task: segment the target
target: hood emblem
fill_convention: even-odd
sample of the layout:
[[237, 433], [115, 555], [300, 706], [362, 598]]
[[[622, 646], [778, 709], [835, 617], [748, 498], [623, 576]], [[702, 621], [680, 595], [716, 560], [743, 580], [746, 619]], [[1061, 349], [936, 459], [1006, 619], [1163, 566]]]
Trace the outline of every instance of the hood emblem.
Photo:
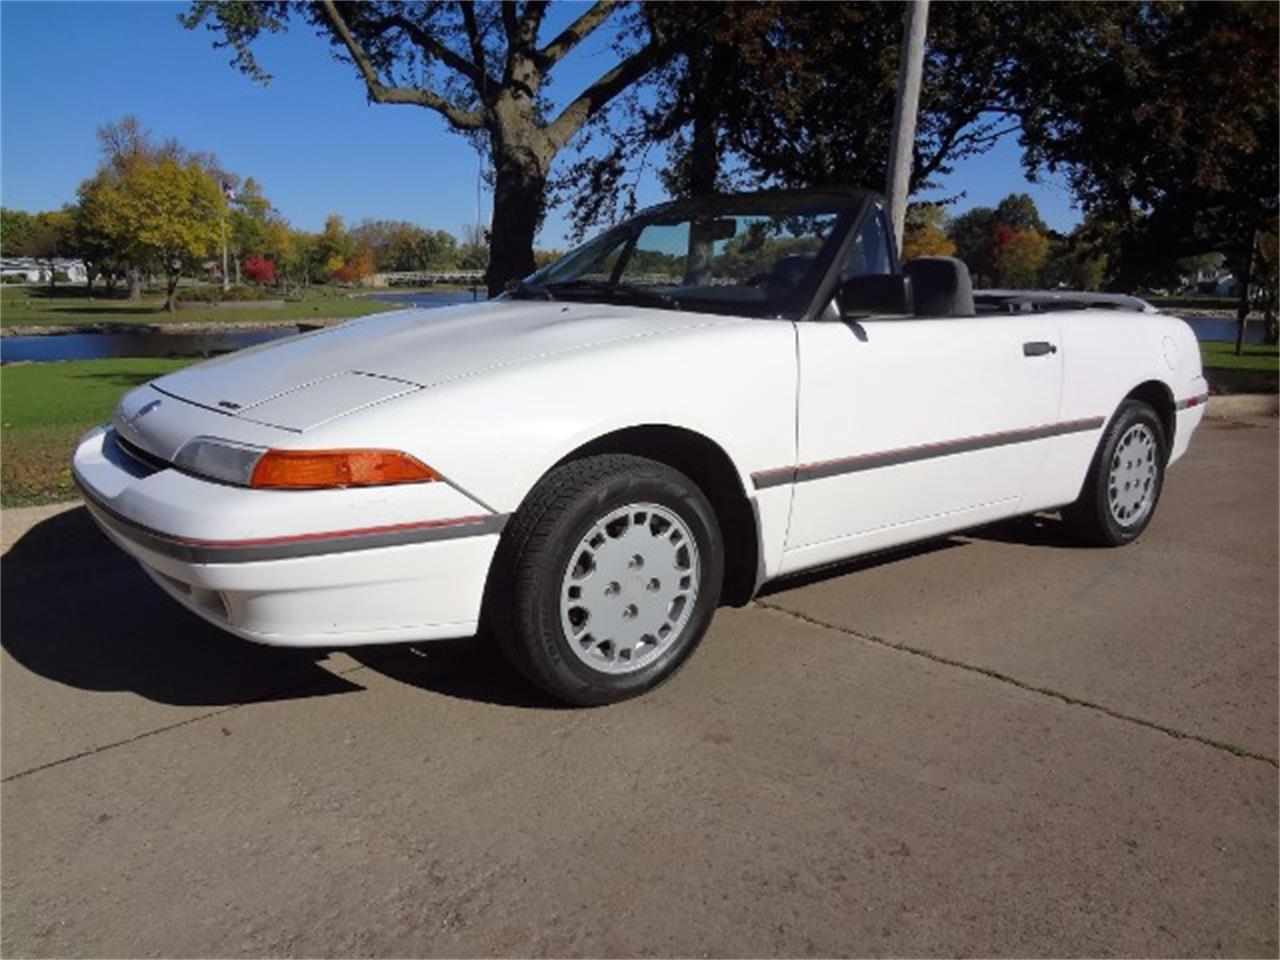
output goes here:
[[149, 402], [141, 407], [128, 421], [131, 425], [135, 422], [156, 409], [161, 405], [162, 401], [158, 399]]
[[117, 416], [117, 428], [123, 433], [131, 434], [136, 437], [138, 433], [136, 425], [137, 421], [161, 406], [161, 400], [157, 399], [149, 402], [140, 407], [132, 416]]

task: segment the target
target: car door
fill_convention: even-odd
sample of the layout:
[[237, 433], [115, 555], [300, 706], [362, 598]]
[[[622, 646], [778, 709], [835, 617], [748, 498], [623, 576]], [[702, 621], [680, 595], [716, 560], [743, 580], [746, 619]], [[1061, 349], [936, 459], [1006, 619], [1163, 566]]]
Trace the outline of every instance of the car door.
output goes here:
[[[794, 569], [940, 533], [1014, 513], [1055, 435], [1062, 371], [1054, 316], [996, 314], [966, 317], [872, 317], [855, 322], [830, 319], [797, 324], [799, 379], [796, 471], [784, 567]], [[851, 254], [854, 269], [885, 269], [889, 258], [868, 255], [871, 246], [888, 242], [879, 212], [867, 218]]]

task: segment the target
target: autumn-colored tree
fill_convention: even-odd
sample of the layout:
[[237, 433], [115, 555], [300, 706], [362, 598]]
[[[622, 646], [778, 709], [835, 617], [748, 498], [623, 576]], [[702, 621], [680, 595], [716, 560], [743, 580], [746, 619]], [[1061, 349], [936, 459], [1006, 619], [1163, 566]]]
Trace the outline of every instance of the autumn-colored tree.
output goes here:
[[373, 252], [367, 248], [362, 248], [344, 260], [330, 272], [330, 277], [337, 282], [351, 284], [358, 283], [370, 276], [376, 271], [374, 256]]
[[412, 223], [401, 221], [366, 220], [351, 229], [350, 237], [358, 245], [373, 250], [377, 270], [389, 272], [437, 269], [452, 266], [457, 254], [457, 240], [445, 230], [428, 230]]
[[957, 257], [965, 261], [977, 286], [1025, 287], [1038, 286], [1043, 282], [1042, 272], [1050, 254], [1048, 231], [1031, 197], [1025, 194], [1011, 194], [1002, 199], [995, 208], [975, 207], [951, 219], [947, 225], [948, 235], [955, 245]]
[[1028, 288], [1037, 286], [1049, 251], [1049, 243], [1046, 237], [1031, 227], [1015, 227], [999, 222], [992, 233], [992, 257], [995, 283], [1002, 288]]
[[903, 238], [902, 257], [903, 261], [924, 256], [955, 256], [957, 247], [946, 234], [947, 219], [945, 211], [938, 203], [911, 204], [907, 211]]
[[183, 271], [199, 258], [210, 256], [219, 246], [225, 203], [220, 187], [194, 158], [182, 163], [167, 157], [156, 159], [144, 156], [135, 158], [118, 175], [100, 182], [92, 190], [102, 229], [131, 264], [154, 263], [166, 274], [166, 310], [176, 310], [176, 288]]
[[250, 282], [261, 285], [270, 284], [275, 281], [276, 269], [274, 262], [259, 256], [249, 256], [243, 260], [243, 274]]
[[313, 280], [325, 277], [322, 262], [319, 258], [319, 236], [306, 231], [287, 229], [287, 240], [276, 248], [277, 263], [281, 269], [282, 274], [294, 283], [309, 286]]
[[168, 278], [167, 308], [176, 308], [174, 296], [179, 276], [197, 258], [210, 255], [218, 245], [225, 202], [217, 181], [222, 174], [213, 155], [189, 151], [173, 139], [156, 142], [134, 116], [126, 116], [121, 121], [104, 124], [97, 132], [102, 157], [97, 173], [78, 187], [79, 202], [75, 222], [77, 236], [92, 239], [91, 251], [128, 275], [130, 299], [140, 299], [142, 273], [158, 269]]
[[240, 265], [245, 258], [251, 256], [259, 257], [267, 252], [268, 226], [279, 217], [264, 194], [260, 184], [252, 177], [247, 177], [240, 186], [230, 207], [228, 219], [228, 234], [229, 246], [235, 260], [237, 275], [234, 282], [240, 283]]

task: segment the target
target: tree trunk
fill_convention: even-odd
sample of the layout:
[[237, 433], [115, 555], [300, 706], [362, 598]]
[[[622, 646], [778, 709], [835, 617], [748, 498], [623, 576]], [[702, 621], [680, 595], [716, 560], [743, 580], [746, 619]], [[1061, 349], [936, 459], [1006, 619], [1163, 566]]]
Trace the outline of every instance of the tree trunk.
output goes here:
[[1237, 317], [1238, 327], [1235, 354], [1239, 356], [1243, 355], [1247, 329], [1247, 323], [1250, 306], [1250, 284], [1252, 271], [1254, 240], [1251, 239], [1250, 247], [1240, 262], [1240, 269], [1237, 274], [1237, 279], [1239, 286], [1239, 298], [1237, 310]]
[[693, 119], [691, 141], [686, 166], [685, 188], [689, 196], [702, 196], [715, 193], [719, 171], [719, 149], [716, 118], [719, 114], [721, 89], [718, 82], [725, 68], [723, 48], [717, 46], [703, 56], [690, 58], [689, 68], [693, 97]]
[[135, 302], [142, 300], [142, 280], [141, 271], [137, 268], [129, 268], [127, 272], [128, 284], [128, 299]]
[[242, 284], [241, 269], [241, 262], [238, 254], [234, 259], [234, 282], [237, 287]]
[[176, 291], [181, 273], [172, 273], [167, 276], [167, 293], [165, 305], [165, 309], [171, 313], [176, 312], [177, 304], [176, 295]]
[[505, 149], [495, 145], [495, 179], [494, 202], [489, 241], [489, 262], [485, 277], [489, 297], [503, 292], [506, 282], [526, 276], [535, 270], [533, 247], [535, 236], [544, 214], [547, 173], [547, 165], [530, 149]]

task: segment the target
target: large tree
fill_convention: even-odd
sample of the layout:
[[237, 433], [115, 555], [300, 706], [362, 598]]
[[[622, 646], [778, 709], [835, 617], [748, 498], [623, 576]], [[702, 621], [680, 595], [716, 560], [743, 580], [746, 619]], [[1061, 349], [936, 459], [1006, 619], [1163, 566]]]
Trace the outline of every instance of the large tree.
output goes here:
[[221, 37], [216, 44], [234, 49], [234, 65], [257, 81], [270, 79], [254, 58], [251, 43], [263, 33], [283, 30], [294, 17], [314, 25], [344, 59], [352, 64], [373, 103], [410, 105], [439, 113], [453, 131], [485, 138], [493, 170], [494, 203], [487, 282], [491, 293], [534, 269], [533, 242], [546, 208], [548, 179], [554, 159], [583, 126], [663, 59], [663, 49], [640, 16], [629, 18], [615, 45], [621, 49], [618, 62], [595, 78], [553, 116], [544, 89], [554, 68], [589, 35], [618, 16], [616, 0], [602, 0], [581, 8], [576, 18], [552, 37], [542, 37], [548, 4], [545, 0], [493, 3], [457, 2], [311, 2], [196, 0], [179, 20], [189, 29], [204, 24]]
[[[820, 3], [770, 1], [754, 3], [653, 3], [647, 17], [674, 55], [651, 79], [649, 95], [626, 98], [626, 123], [613, 116], [590, 131], [603, 145], [568, 172], [565, 193], [575, 192], [574, 220], [579, 229], [629, 213], [638, 172], [664, 147], [666, 162], [660, 173], [669, 193], [688, 196], [726, 187], [845, 184], [881, 189], [885, 181], [902, 33], [902, 5], [896, 2]], [[979, 4], [935, 4], [931, 9], [911, 189], [929, 186], [958, 160], [985, 149], [1017, 126], [1011, 115], [1009, 37], [1035, 26], [1034, 5], [995, 2]]]
[[7, 256], [25, 256], [29, 250], [31, 237], [35, 228], [35, 216], [25, 211], [0, 207], [0, 254]]
[[157, 264], [166, 276], [166, 310], [175, 311], [177, 285], [182, 274], [200, 260], [214, 254], [220, 241], [225, 202], [220, 187], [204, 168], [192, 158], [183, 163], [170, 158], [137, 162], [109, 187], [103, 202], [116, 227], [122, 246], [129, 251], [134, 261]]
[[1280, 84], [1276, 39], [1280, 23], [1280, 7], [1271, 3], [1225, 2], [1211, 3], [1037, 4], [1050, 30], [1013, 37], [1017, 66], [1013, 74], [1030, 170], [1062, 171], [1085, 210], [1115, 225], [1116, 257], [1112, 285], [1125, 288], [1174, 276], [1179, 258], [1208, 251], [1222, 252], [1242, 283], [1241, 318], [1247, 315], [1249, 282], [1260, 242], [1276, 212], [1280, 151], [1277, 95]]

